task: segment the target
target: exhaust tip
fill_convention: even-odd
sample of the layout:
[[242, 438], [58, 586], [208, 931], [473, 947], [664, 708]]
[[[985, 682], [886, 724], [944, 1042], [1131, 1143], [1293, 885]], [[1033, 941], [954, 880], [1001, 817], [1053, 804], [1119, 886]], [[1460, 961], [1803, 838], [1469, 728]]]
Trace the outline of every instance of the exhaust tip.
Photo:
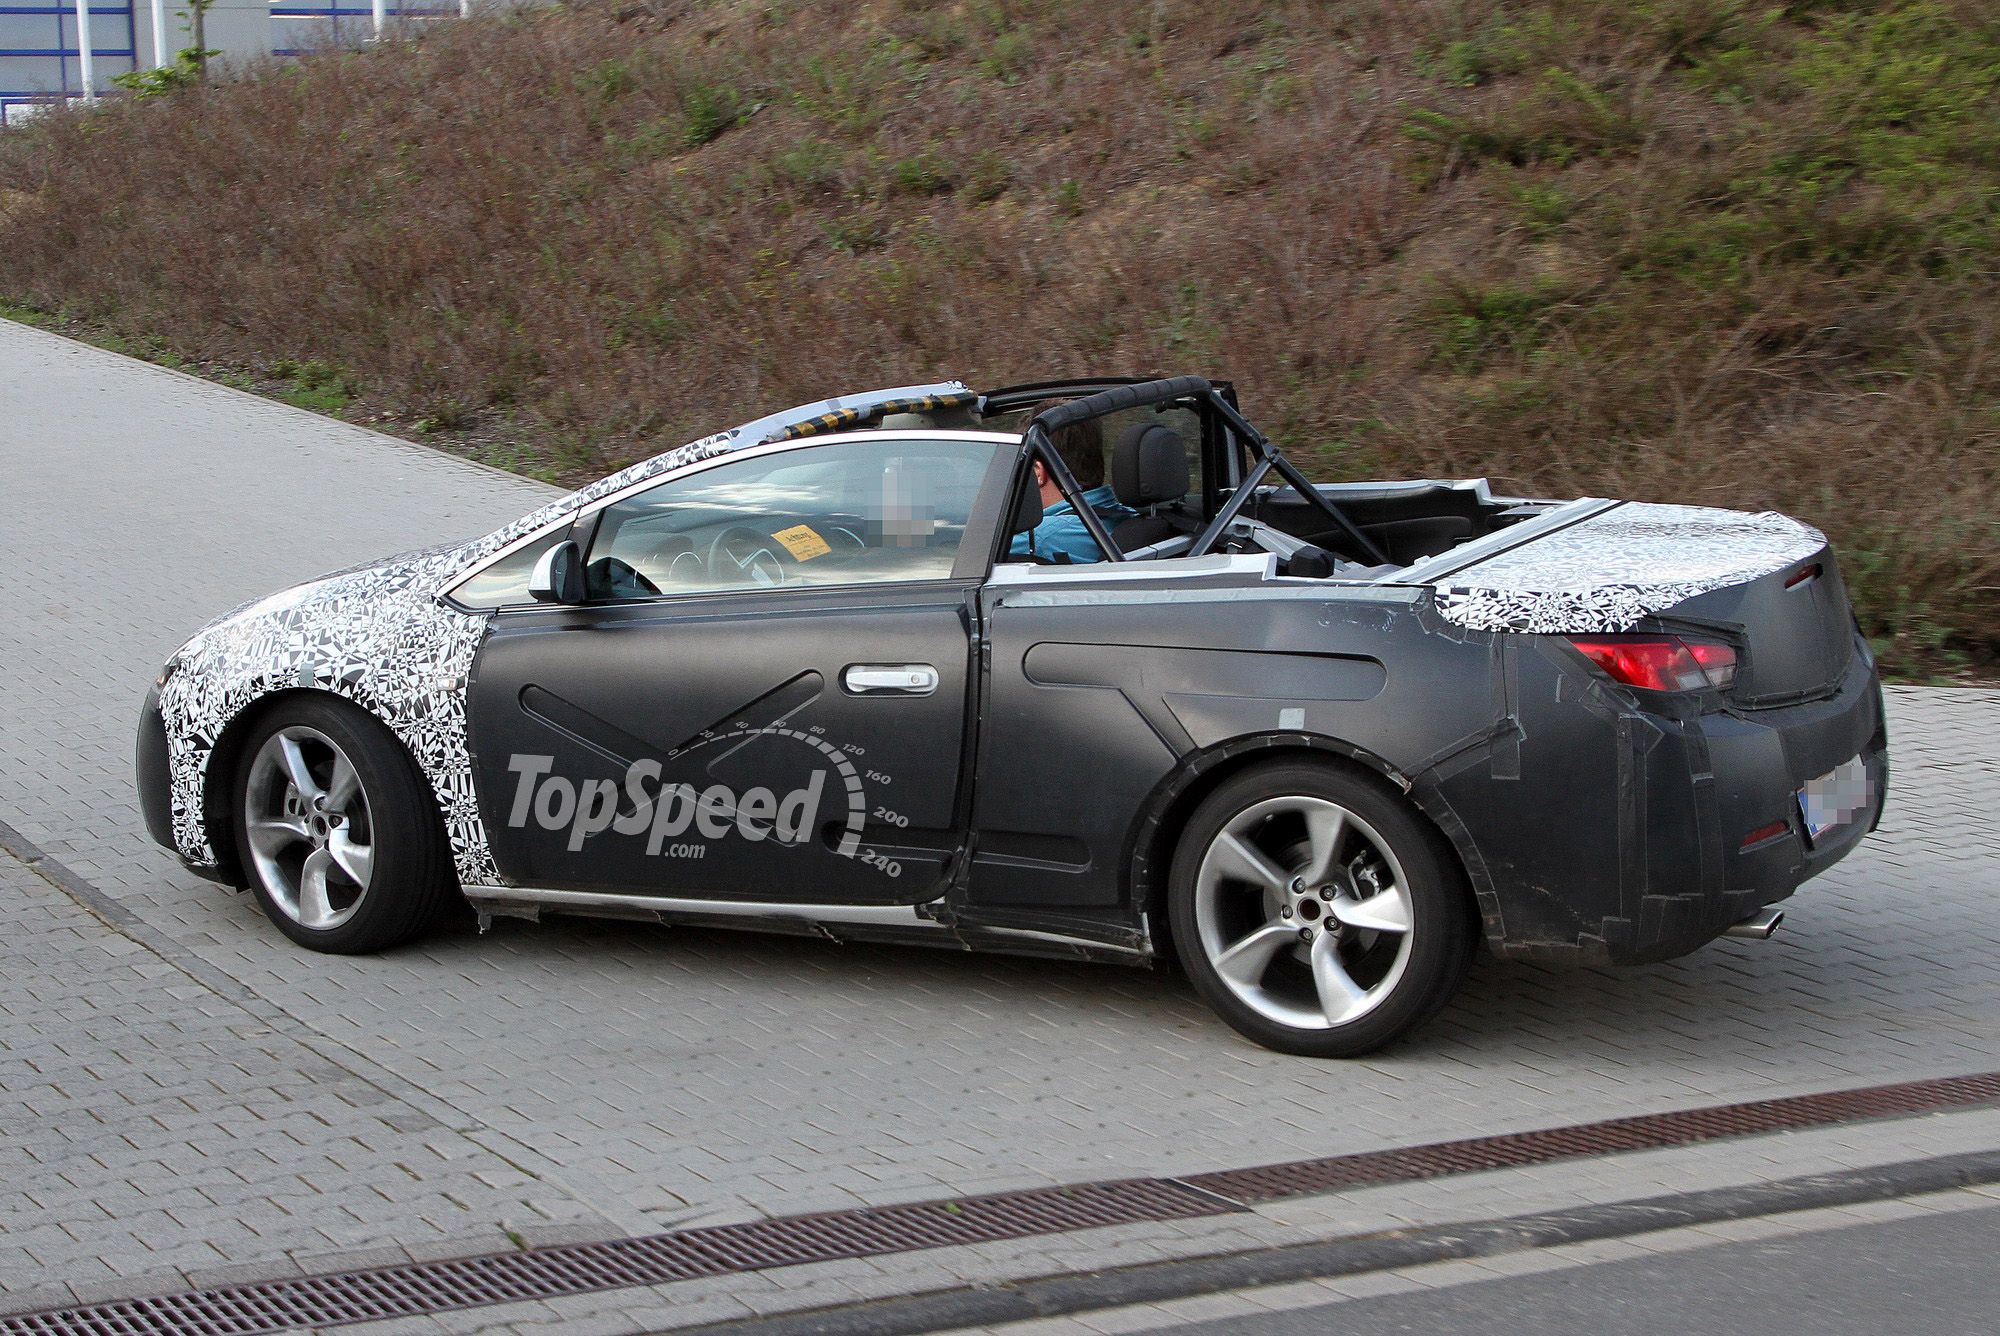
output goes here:
[[1724, 931], [1726, 936], [1759, 940], [1765, 940], [1771, 937], [1784, 920], [1785, 914], [1783, 909], [1767, 906], [1731, 925]]

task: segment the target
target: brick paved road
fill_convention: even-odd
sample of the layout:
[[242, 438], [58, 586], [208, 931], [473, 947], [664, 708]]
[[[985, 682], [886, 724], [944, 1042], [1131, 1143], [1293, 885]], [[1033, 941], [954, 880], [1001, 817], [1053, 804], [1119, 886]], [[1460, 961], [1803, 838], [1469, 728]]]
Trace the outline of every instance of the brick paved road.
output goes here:
[[10, 1284], [55, 1276], [90, 1291], [102, 1282], [169, 1269], [208, 1277], [242, 1257], [294, 1257], [302, 1265], [391, 1239], [418, 1247], [449, 1239], [453, 1251], [484, 1232], [492, 1249], [509, 1246], [498, 1224], [530, 1229], [577, 1213], [569, 1194], [533, 1178], [472, 1143], [428, 1110], [417, 1108], [221, 995], [102, 920], [14, 860], [0, 856], [0, 1129], [0, 1276]]
[[[612, 924], [505, 925], [362, 961], [309, 956], [288, 946], [248, 903], [188, 876], [141, 834], [129, 780], [130, 731], [143, 685], [172, 646], [214, 612], [298, 578], [387, 551], [465, 534], [528, 508], [543, 490], [424, 450], [0, 322], [0, 472], [7, 500], [0, 587], [0, 817], [107, 892], [200, 985], [242, 992], [234, 1004], [320, 1055], [334, 1110], [350, 1077], [388, 1093], [391, 1106], [460, 1129], [461, 1159], [413, 1163], [396, 1134], [300, 1175], [327, 1214], [386, 1193], [400, 1208], [370, 1208], [341, 1237], [421, 1242], [461, 1223], [473, 1241], [532, 1218], [628, 1229], [1124, 1173], [1180, 1172], [2000, 1065], [2000, 840], [1988, 815], [2000, 798], [2000, 692], [1896, 691], [1890, 708], [1898, 788], [1878, 839], [1796, 899], [1785, 931], [1770, 943], [1721, 942], [1682, 962], [1622, 972], [1481, 966], [1458, 1001], [1415, 1042], [1366, 1063], [1318, 1064], [1251, 1049], [1210, 1017], [1176, 980], [1120, 970]], [[124, 1179], [140, 1191], [200, 1174], [203, 1140], [124, 1107], [118, 1077], [80, 1095], [94, 1117], [153, 1150]], [[27, 1275], [0, 1256], [0, 1290], [61, 1278], [96, 1238], [107, 1260], [129, 1251], [118, 1226], [79, 1193], [0, 1205], [60, 1226], [76, 1245]], [[20, 981], [0, 971], [0, 1094], [31, 1126], [0, 1121], [0, 1145], [56, 1148], [33, 1067], [15, 1051]], [[328, 1240], [226, 1231], [211, 1246], [229, 1261], [257, 1262]], [[475, 1189], [512, 1165], [533, 1176], [518, 1209]], [[164, 1217], [149, 1241], [163, 1250], [210, 1239], [208, 1226]], [[242, 1065], [302, 1100], [281, 1056]], [[152, 1052], [128, 1045], [128, 1080], [151, 1081]]]

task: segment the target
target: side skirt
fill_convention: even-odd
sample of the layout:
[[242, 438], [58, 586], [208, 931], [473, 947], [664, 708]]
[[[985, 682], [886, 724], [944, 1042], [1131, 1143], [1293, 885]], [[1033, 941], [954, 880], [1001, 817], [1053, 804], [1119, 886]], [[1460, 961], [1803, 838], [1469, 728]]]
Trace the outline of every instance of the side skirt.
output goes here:
[[863, 941], [921, 945], [1071, 959], [1103, 960], [1131, 964], [1149, 963], [1150, 950], [1115, 946], [1059, 933], [953, 925], [937, 916], [950, 913], [942, 900], [919, 905], [859, 905], [790, 903], [641, 896], [532, 887], [475, 885], [463, 888], [477, 915], [482, 933], [497, 916], [539, 921], [545, 913], [816, 936], [835, 941]]

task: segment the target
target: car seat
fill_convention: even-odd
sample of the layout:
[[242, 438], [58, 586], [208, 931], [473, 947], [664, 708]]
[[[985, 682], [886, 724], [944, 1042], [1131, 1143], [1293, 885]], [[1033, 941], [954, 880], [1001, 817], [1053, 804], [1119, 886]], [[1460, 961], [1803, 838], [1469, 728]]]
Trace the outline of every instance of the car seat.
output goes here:
[[1191, 531], [1185, 520], [1160, 513], [1157, 507], [1184, 500], [1192, 484], [1185, 443], [1179, 432], [1158, 422], [1137, 424], [1116, 443], [1111, 461], [1113, 491], [1119, 501], [1143, 513], [1118, 523], [1111, 535], [1122, 551], [1130, 552]]

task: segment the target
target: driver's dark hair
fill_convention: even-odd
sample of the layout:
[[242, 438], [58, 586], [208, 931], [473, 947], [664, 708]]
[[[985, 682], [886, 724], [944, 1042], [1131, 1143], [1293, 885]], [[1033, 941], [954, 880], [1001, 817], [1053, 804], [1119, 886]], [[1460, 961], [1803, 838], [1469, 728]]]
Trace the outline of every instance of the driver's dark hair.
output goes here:
[[[1090, 418], [1060, 427], [1049, 433], [1050, 441], [1081, 489], [1088, 491], [1103, 486], [1105, 477], [1103, 437], [1099, 418]], [[1030, 420], [1063, 404], [1074, 402], [1073, 397], [1046, 401], [1035, 405]]]

